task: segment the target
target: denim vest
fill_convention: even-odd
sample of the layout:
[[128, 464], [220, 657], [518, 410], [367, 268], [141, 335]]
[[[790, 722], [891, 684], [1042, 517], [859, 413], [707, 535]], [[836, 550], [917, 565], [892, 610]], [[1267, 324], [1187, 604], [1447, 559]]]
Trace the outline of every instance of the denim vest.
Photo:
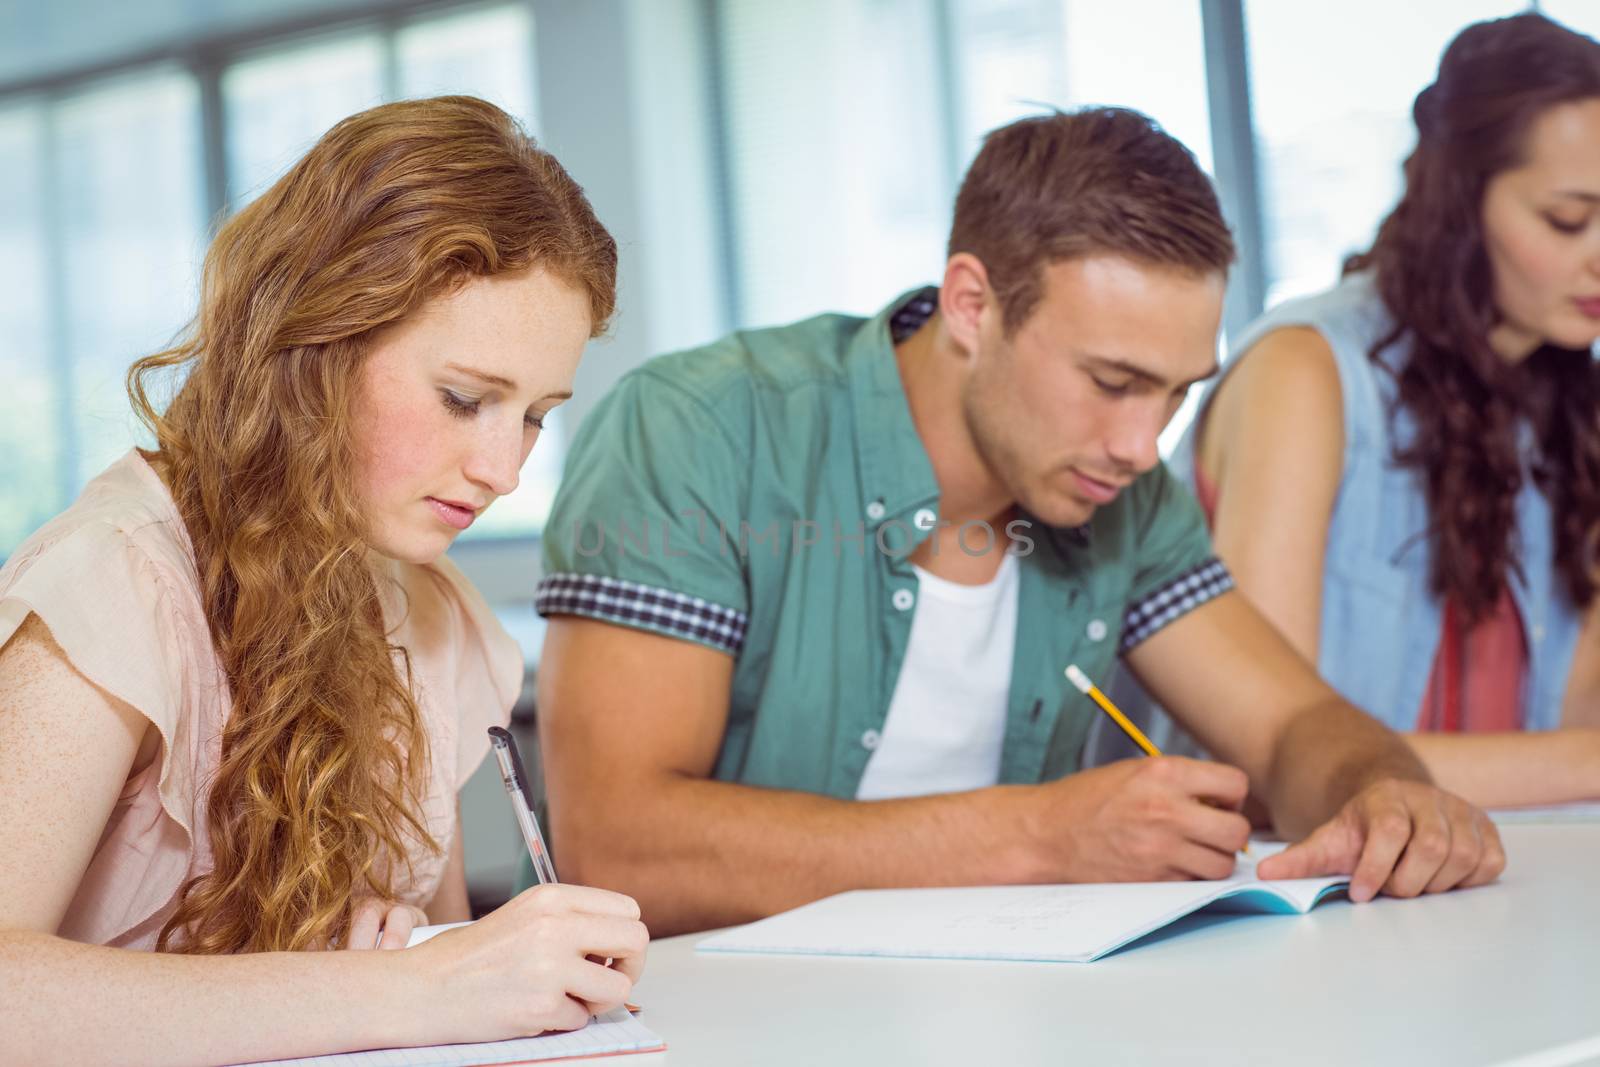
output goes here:
[[[1285, 302], [1255, 321], [1230, 347], [1243, 354], [1271, 330], [1299, 326], [1315, 328], [1333, 350], [1343, 397], [1344, 449], [1343, 470], [1332, 513], [1324, 570], [1318, 667], [1323, 677], [1352, 702], [1400, 732], [1415, 729], [1441, 637], [1443, 606], [1429, 591], [1430, 545], [1424, 483], [1420, 472], [1393, 463], [1395, 443], [1412, 440], [1416, 425], [1406, 410], [1390, 413], [1396, 389], [1393, 379], [1368, 358], [1373, 345], [1387, 334], [1393, 323], [1369, 271], [1349, 276], [1326, 293]], [[1582, 619], [1570, 601], [1555, 567], [1551, 508], [1532, 480], [1533, 434], [1525, 425], [1524, 477], [1515, 512], [1524, 579], [1513, 577], [1511, 590], [1524, 627], [1529, 658], [1522, 693], [1525, 729], [1552, 729], [1558, 725], [1571, 662]], [[1194, 435], [1213, 392], [1207, 390], [1196, 418], [1170, 460], [1175, 473], [1194, 484]], [[1379, 353], [1387, 366], [1397, 368], [1409, 342], [1402, 338]]]

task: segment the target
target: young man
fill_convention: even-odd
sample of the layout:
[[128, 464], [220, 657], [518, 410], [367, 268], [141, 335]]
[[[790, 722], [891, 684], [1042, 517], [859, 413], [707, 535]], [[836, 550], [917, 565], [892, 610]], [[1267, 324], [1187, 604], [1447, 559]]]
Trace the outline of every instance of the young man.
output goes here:
[[[1208, 180], [1178, 143], [1133, 111], [1098, 109], [1024, 120], [990, 134], [960, 189], [942, 286], [902, 296], [871, 321], [830, 315], [655, 360], [626, 377], [582, 426], [545, 536], [547, 572], [537, 604], [551, 622], [539, 670], [539, 702], [554, 835], [567, 876], [632, 893], [656, 935], [742, 922], [852, 887], [1225, 877], [1249, 832], [1240, 805], [1253, 791], [1296, 845], [1260, 866], [1266, 878], [1353, 872], [1353, 899], [1436, 891], [1493, 880], [1505, 863], [1494, 828], [1478, 810], [1437, 789], [1400, 739], [1339, 698], [1239, 594], [1211, 551], [1197, 506], [1160, 464], [1155, 442], [1190, 385], [1212, 375], [1231, 240]], [[1094, 707], [1062, 677], [1068, 663], [1103, 679], [1118, 655], [1221, 762], [1140, 758], [1074, 774]]]

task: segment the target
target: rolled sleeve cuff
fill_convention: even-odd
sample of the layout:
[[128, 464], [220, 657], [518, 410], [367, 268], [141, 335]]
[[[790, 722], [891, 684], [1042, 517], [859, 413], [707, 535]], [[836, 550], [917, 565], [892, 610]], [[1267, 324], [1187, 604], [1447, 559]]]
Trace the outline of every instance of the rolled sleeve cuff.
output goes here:
[[1213, 557], [1155, 589], [1129, 608], [1125, 616], [1119, 654], [1125, 654], [1168, 625], [1212, 599], [1234, 588], [1234, 581], [1222, 561]]
[[749, 620], [746, 613], [687, 594], [610, 577], [573, 573], [557, 573], [543, 577], [535, 593], [535, 608], [540, 616], [574, 615], [627, 626], [700, 643], [736, 656], [741, 649]]

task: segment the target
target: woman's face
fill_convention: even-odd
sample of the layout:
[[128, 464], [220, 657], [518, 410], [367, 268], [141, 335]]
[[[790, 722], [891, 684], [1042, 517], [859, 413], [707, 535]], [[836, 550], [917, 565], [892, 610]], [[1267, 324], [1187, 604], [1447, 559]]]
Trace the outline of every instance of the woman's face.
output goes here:
[[417, 312], [379, 334], [359, 373], [354, 418], [358, 490], [366, 513], [369, 546], [384, 556], [416, 564], [436, 560], [487, 505], [514, 489], [546, 415], [571, 393], [574, 374], [591, 330], [590, 302], [586, 292], [537, 267], [519, 273], [476, 278], [457, 290], [428, 302]]
[[1544, 112], [1528, 131], [1522, 164], [1493, 176], [1486, 186], [1482, 208], [1485, 243], [1493, 277], [1494, 297], [1503, 322], [1491, 333], [1491, 345], [1507, 361], [1520, 361], [1545, 342], [1573, 349], [1588, 348], [1600, 335], [1600, 98], [1558, 105]]

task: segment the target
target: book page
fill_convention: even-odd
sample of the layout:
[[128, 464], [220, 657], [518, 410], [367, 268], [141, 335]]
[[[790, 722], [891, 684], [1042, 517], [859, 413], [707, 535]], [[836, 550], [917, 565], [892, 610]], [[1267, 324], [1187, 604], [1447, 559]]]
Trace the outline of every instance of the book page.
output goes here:
[[[666, 1047], [662, 1039], [635, 1019], [627, 1007], [620, 1007], [602, 1016], [592, 1017], [588, 1025], [579, 1031], [549, 1033], [533, 1037], [502, 1041], [405, 1048], [390, 1048], [281, 1060], [259, 1062], [248, 1067], [461, 1067], [538, 1062], [654, 1050]], [[448, 930], [471, 924], [465, 921], [413, 928], [405, 948], [414, 947]]]
[[[1205, 881], [871, 890], [849, 892], [706, 938], [697, 947], [703, 951], [1087, 962], [1221, 898], [1239, 896], [1235, 909], [1266, 911], [1304, 911], [1344, 879], [1310, 879], [1287, 882], [1259, 882], [1255, 876], [1255, 862], [1248, 861], [1229, 880]], [[1256, 861], [1282, 848], [1269, 845], [1254, 857]]]
[[503, 1041], [408, 1048], [393, 1048], [261, 1062], [252, 1067], [464, 1067], [539, 1062], [660, 1049], [666, 1046], [660, 1037], [637, 1021], [625, 1008], [619, 1008], [593, 1019], [584, 1029], [570, 1032], [553, 1032], [534, 1037]]
[[412, 931], [405, 947], [411, 948], [428, 940], [442, 932], [471, 924], [471, 920], [457, 922], [416, 927]]
[[1333, 876], [1265, 881], [1259, 879], [1256, 870], [1257, 863], [1288, 848], [1287, 842], [1251, 839], [1248, 854], [1240, 856], [1233, 881], [1240, 883], [1240, 888], [1217, 904], [1218, 910], [1235, 911], [1282, 911], [1286, 909], [1275, 906], [1261, 894], [1268, 893], [1292, 906], [1286, 910], [1308, 912], [1317, 902], [1348, 886], [1348, 876]]

